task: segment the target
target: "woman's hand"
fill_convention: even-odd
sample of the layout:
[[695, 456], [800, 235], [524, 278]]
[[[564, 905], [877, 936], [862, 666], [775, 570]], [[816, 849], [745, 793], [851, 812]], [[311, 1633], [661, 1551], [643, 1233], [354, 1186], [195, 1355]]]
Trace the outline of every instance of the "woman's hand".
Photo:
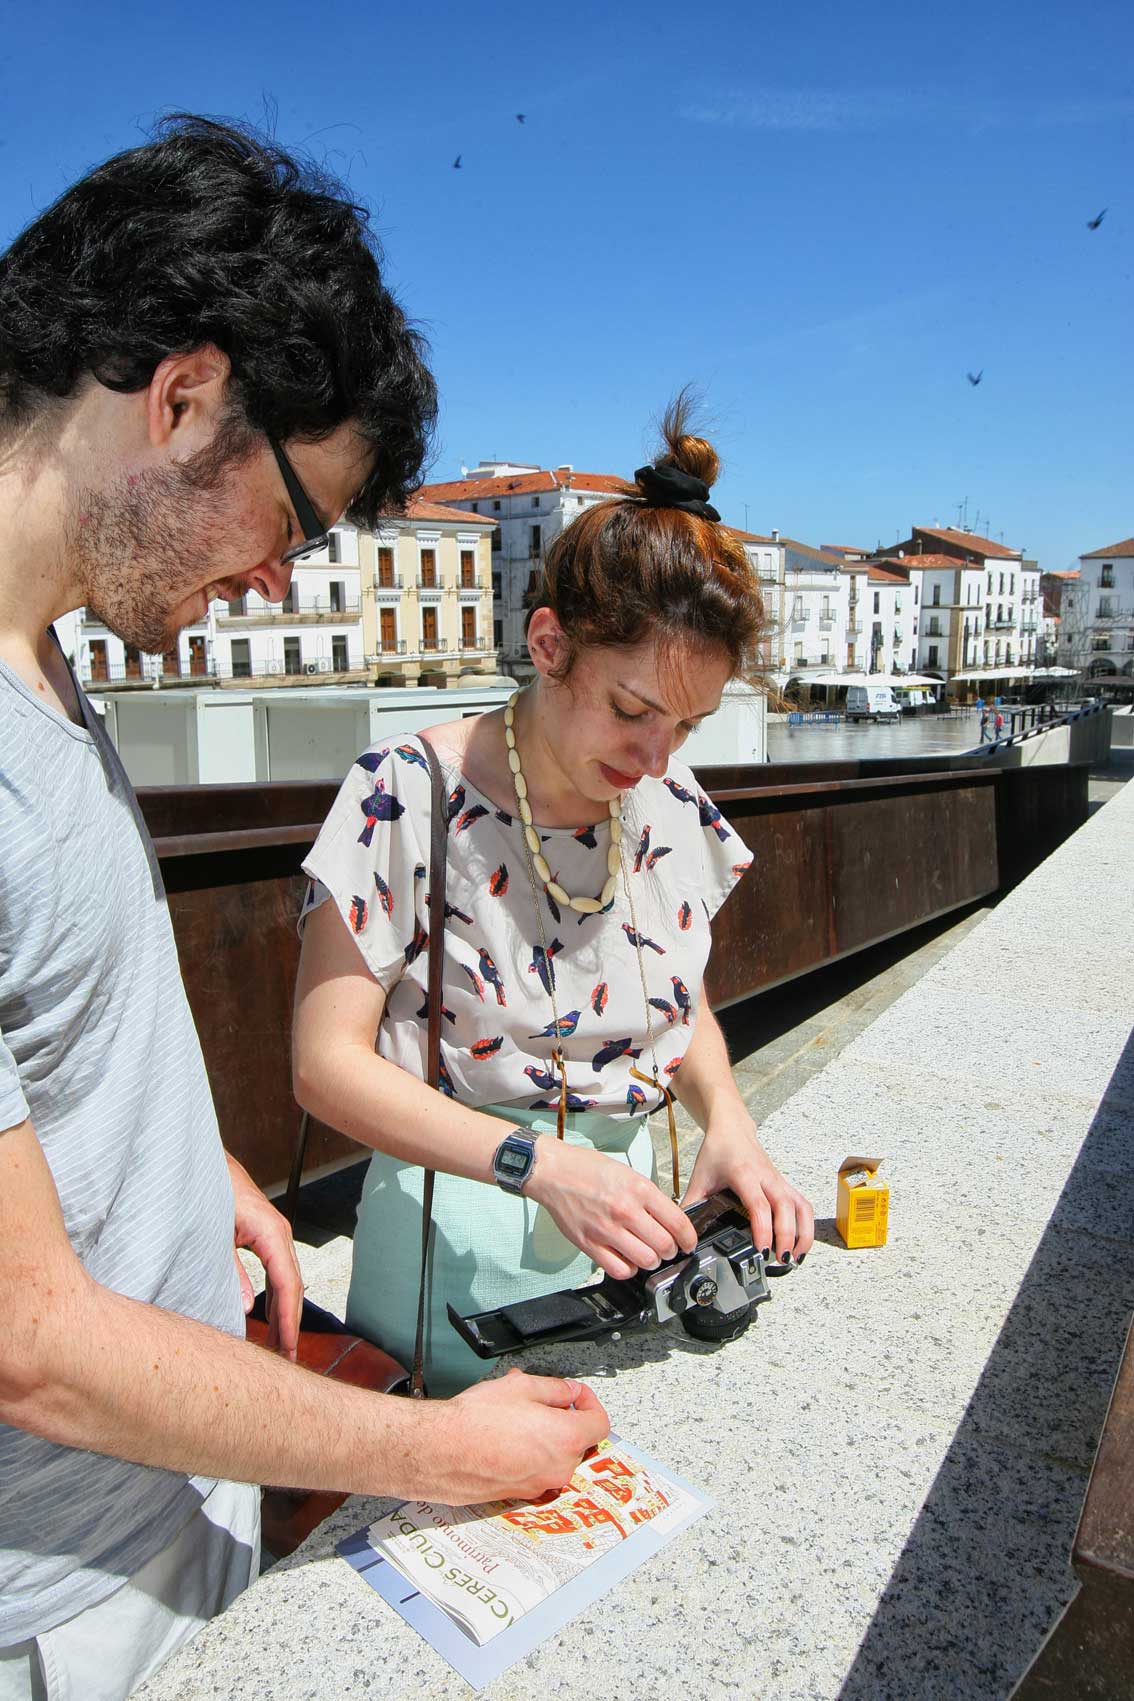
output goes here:
[[574, 1146], [544, 1135], [537, 1141], [535, 1166], [524, 1193], [546, 1208], [564, 1235], [614, 1279], [627, 1279], [639, 1269], [654, 1269], [661, 1262], [694, 1249], [698, 1238], [688, 1218], [654, 1183], [625, 1164], [591, 1148]]
[[774, 1251], [777, 1262], [799, 1261], [811, 1247], [814, 1236], [814, 1213], [809, 1203], [776, 1168], [759, 1142], [751, 1119], [731, 1118], [709, 1125], [682, 1204], [692, 1204], [727, 1186], [742, 1200], [751, 1221], [755, 1247]]

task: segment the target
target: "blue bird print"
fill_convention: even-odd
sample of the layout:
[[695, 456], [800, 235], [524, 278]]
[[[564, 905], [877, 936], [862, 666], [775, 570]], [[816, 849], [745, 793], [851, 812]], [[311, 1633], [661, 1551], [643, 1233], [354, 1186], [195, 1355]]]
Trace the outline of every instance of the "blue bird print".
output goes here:
[[693, 794], [677, 782], [667, 777], [663, 779], [663, 783], [677, 801], [684, 803], [694, 803], [696, 800]]
[[473, 992], [480, 1001], [485, 1001], [485, 987], [480, 975], [467, 964], [462, 963], [460, 966], [469, 978]]
[[640, 873], [649, 849], [651, 833], [651, 825], [647, 823], [641, 834], [634, 860], [633, 873]]
[[592, 1066], [597, 1073], [611, 1063], [625, 1056], [637, 1059], [641, 1054], [641, 1048], [634, 1048], [630, 1037], [611, 1041], [599, 1049], [592, 1059]]
[[[599, 1102], [594, 1099], [585, 1099], [568, 1091], [566, 1097], [565, 1106], [568, 1111], [582, 1111], [594, 1108]], [[533, 1101], [529, 1107], [531, 1109], [558, 1109], [558, 1099], [547, 1100], [542, 1099]]]
[[[549, 891], [545, 889], [545, 899], [552, 917], [556, 924], [561, 924], [562, 920], [562, 913], [560, 907]], [[558, 884], [558, 871], [556, 871], [555, 878]]]
[[677, 976], [670, 976], [677, 1005], [682, 1013], [682, 1025], [689, 1025], [692, 1006], [690, 994], [682, 979]]
[[556, 1091], [557, 1081], [553, 1074], [535, 1065], [527, 1065], [523, 1072], [532, 1082], [538, 1091], [550, 1093]]
[[394, 909], [394, 899], [391, 889], [379, 874], [375, 871], [374, 880], [381, 908], [388, 918], [392, 917]]
[[597, 840], [593, 826], [585, 826], [575, 830], [572, 836], [579, 843], [587, 848], [597, 848]]
[[[416, 1013], [418, 1020], [427, 1021], [429, 1013], [429, 1001], [427, 995], [422, 1005]], [[455, 1013], [441, 1003], [441, 1014], [443, 1018], [451, 1023], [455, 1023], [456, 1019]]]
[[683, 931], [688, 931], [691, 925], [692, 913], [691, 907], [688, 901], [684, 900], [679, 907], [677, 914], [678, 926]]
[[698, 794], [698, 807], [701, 824], [706, 827], [711, 827], [721, 842], [725, 842], [731, 835], [730, 830], [722, 825], [721, 811], [703, 794]]
[[366, 751], [357, 758], [354, 764], [373, 774], [379, 767], [389, 754], [389, 746], [377, 751]]
[[646, 1105], [646, 1095], [642, 1088], [636, 1084], [632, 1083], [627, 1089], [626, 1100], [628, 1107], [632, 1113], [637, 1113]]
[[410, 942], [405, 948], [405, 964], [408, 969], [421, 954], [428, 944], [429, 934], [415, 918], [415, 932]]
[[532, 963], [528, 965], [528, 972], [537, 974], [546, 993], [551, 996], [553, 982], [551, 961], [563, 948], [562, 942], [556, 937], [544, 951], [543, 945], [536, 945], [533, 949]]
[[591, 1007], [595, 1014], [601, 1017], [604, 1013], [607, 1005], [609, 994], [608, 983], [600, 980], [593, 989], [591, 997]]
[[443, 1058], [439, 1058], [438, 1065], [439, 1089], [444, 1095], [453, 1098], [457, 1097], [456, 1090]]
[[678, 1011], [673, 1004], [662, 998], [652, 997], [648, 999], [649, 1005], [657, 1009], [665, 1016], [667, 1023], [672, 1025], [677, 1019]]
[[665, 949], [647, 936], [638, 933], [627, 924], [623, 922], [622, 929], [631, 945], [638, 947], [648, 948], [660, 955], [666, 954]]
[[426, 757], [412, 746], [407, 744], [396, 746], [396, 753], [406, 763], [420, 767], [428, 773], [429, 767]]
[[[445, 919], [456, 919], [469, 926], [473, 925], [474, 920], [472, 916], [446, 901], [444, 908]], [[431, 905], [431, 896], [427, 895], [426, 901], [427, 905]]]
[[481, 947], [479, 951], [479, 967], [480, 973], [486, 983], [492, 985], [495, 991], [497, 1004], [502, 1007], [506, 1007], [507, 1002], [504, 986], [498, 970], [491, 956], [485, 948]]
[[672, 847], [666, 846], [659, 846], [650, 852], [646, 862], [646, 867], [648, 872], [653, 870], [661, 859], [671, 853]]
[[466, 793], [463, 784], [458, 784], [454, 790], [448, 795], [446, 810], [446, 819], [449, 824], [464, 809]]
[[362, 801], [360, 808], [365, 818], [365, 826], [357, 842], [369, 847], [372, 841], [374, 829], [378, 821], [396, 822], [404, 812], [404, 806], [395, 798], [387, 794], [382, 779], [378, 778], [376, 782], [376, 789]]
[[576, 1029], [582, 1012], [576, 1009], [559, 1018], [558, 1025], [554, 1020], [545, 1027], [540, 1033], [529, 1035], [530, 1039], [556, 1037], [557, 1030], [559, 1039], [571, 1037]]

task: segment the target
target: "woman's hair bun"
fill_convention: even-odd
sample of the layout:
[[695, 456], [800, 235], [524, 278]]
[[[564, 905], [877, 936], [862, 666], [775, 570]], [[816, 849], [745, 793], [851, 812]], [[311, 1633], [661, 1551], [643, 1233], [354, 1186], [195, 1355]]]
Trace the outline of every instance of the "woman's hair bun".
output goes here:
[[691, 386], [687, 385], [680, 390], [666, 410], [661, 423], [661, 432], [666, 448], [653, 462], [658, 466], [671, 466], [701, 480], [710, 488], [720, 475], [720, 459], [709, 440], [690, 431], [696, 412], [696, 397]]

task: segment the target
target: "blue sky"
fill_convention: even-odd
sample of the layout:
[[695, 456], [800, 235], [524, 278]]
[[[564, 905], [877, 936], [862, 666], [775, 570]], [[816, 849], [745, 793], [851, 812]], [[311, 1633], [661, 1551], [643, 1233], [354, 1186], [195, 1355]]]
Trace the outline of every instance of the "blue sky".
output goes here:
[[[48, 3], [9, 15], [0, 51], [0, 240], [5, 242], [90, 163], [139, 140], [159, 113], [177, 107], [274, 123], [279, 139], [329, 164], [374, 210], [394, 288], [430, 337], [444, 404], [434, 478], [491, 455], [628, 474], [651, 447], [651, 424], [680, 383], [696, 381], [726, 467], [716, 495], [726, 518], [751, 529], [871, 547], [921, 523], [956, 523], [958, 502], [1050, 569], [1133, 532], [1131, 283], [1134, 270], [1134, 24], [1127, 4], [894, 5], [589, 4], [568, 7], [239, 4], [77, 6]], [[1108, 207], [1096, 233], [1085, 222]]]

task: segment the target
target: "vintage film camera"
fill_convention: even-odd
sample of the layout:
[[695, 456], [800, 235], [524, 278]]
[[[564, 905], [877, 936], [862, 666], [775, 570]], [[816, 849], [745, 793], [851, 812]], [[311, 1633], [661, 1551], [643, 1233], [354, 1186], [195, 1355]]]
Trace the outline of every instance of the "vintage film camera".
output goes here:
[[721, 1343], [737, 1339], [755, 1318], [755, 1308], [771, 1297], [767, 1277], [787, 1274], [792, 1266], [768, 1265], [754, 1245], [748, 1216], [737, 1198], [728, 1189], [690, 1207], [687, 1213], [699, 1236], [695, 1251], [622, 1282], [608, 1276], [594, 1286], [569, 1290], [461, 1318], [451, 1306], [447, 1307], [450, 1323], [479, 1357], [487, 1359], [534, 1346], [564, 1341], [618, 1338], [624, 1333], [679, 1320], [688, 1334], [704, 1342]]

